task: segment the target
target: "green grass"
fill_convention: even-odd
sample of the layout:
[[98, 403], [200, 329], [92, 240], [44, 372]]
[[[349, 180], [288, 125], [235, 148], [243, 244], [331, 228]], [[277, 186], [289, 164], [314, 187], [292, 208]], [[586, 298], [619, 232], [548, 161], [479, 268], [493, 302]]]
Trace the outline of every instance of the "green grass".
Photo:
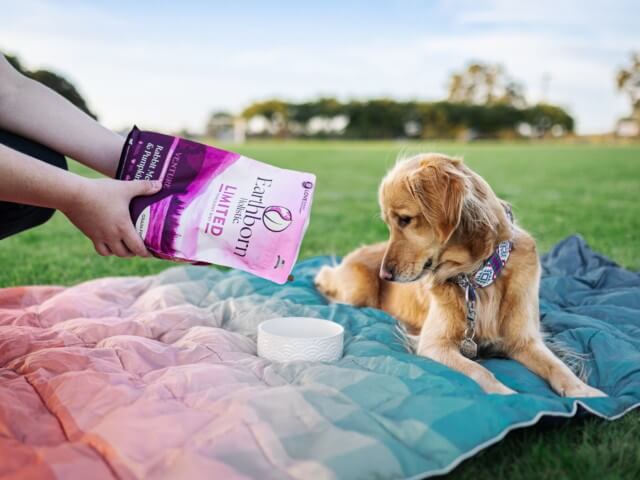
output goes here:
[[[377, 184], [384, 173], [394, 162], [398, 152], [437, 151], [464, 156], [467, 163], [486, 178], [498, 195], [512, 203], [520, 223], [535, 235], [542, 252], [569, 234], [580, 232], [592, 247], [632, 270], [640, 270], [640, 145], [603, 146], [549, 144], [402, 144], [390, 142], [258, 142], [241, 146], [236, 149], [254, 158], [281, 166], [315, 172], [318, 177], [311, 224], [301, 251], [302, 258], [327, 253], [343, 254], [362, 244], [386, 239], [386, 228], [379, 219], [376, 195]], [[554, 429], [533, 428], [512, 433], [503, 441], [462, 464], [451, 476], [459, 479], [498, 478], [560, 478], [591, 479], [640, 478], [640, 413], [633, 413], [613, 423], [595, 419], [566, 423]], [[0, 242], [0, 286], [35, 284], [70, 284], [105, 275], [141, 275], [155, 273], [172, 265], [158, 260], [104, 258], [94, 254], [91, 244], [61, 216], [57, 214], [47, 225]], [[76, 170], [86, 173], [85, 169], [75, 166]]]

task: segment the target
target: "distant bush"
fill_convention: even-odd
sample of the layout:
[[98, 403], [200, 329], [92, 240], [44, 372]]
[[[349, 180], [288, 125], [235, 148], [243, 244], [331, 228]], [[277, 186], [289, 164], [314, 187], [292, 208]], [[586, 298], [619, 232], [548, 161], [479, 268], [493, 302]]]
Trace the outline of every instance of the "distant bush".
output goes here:
[[[496, 103], [484, 105], [451, 101], [425, 102], [414, 101], [404, 102], [387, 99], [342, 102], [331, 98], [322, 98], [315, 101], [292, 103], [276, 99], [251, 104], [241, 115], [253, 126], [247, 133], [254, 136], [335, 137], [360, 139], [429, 138], [515, 138], [519, 136], [544, 136], [549, 134], [558, 135], [573, 132], [574, 120], [563, 108], [554, 105], [540, 104], [529, 107], [520, 107], [506, 103]], [[331, 119], [345, 119], [340, 122], [332, 122]]]

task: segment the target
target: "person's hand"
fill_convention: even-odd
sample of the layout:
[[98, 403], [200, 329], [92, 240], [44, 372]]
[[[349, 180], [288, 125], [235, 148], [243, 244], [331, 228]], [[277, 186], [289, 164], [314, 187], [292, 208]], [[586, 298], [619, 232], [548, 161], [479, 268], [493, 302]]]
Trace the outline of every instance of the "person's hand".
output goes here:
[[137, 256], [146, 257], [151, 256], [132, 223], [129, 211], [129, 205], [132, 198], [137, 196], [150, 195], [158, 192], [161, 187], [160, 181], [147, 181], [143, 180], [129, 181], [123, 181], [110, 179], [82, 179], [79, 184], [76, 195], [65, 205], [58, 207], [80, 231], [81, 230], [93, 243], [96, 251], [102, 256], [115, 255], [121, 257], [128, 257]]

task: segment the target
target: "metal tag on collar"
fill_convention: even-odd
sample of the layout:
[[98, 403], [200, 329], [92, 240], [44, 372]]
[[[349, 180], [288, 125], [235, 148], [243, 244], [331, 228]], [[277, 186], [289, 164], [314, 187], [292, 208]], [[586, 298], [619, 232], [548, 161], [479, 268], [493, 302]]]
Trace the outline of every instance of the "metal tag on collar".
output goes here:
[[[475, 337], [475, 321], [471, 319], [472, 318], [467, 314], [467, 319], [468, 323], [467, 327], [464, 332], [464, 338], [460, 344], [460, 352], [466, 357], [470, 359], [476, 359], [478, 352], [478, 348], [477, 344], [474, 339]], [[475, 317], [475, 313], [474, 311], [473, 317]]]
[[478, 347], [476, 342], [471, 338], [465, 338], [460, 345], [460, 351], [462, 355], [470, 359], [476, 359], [478, 352]]

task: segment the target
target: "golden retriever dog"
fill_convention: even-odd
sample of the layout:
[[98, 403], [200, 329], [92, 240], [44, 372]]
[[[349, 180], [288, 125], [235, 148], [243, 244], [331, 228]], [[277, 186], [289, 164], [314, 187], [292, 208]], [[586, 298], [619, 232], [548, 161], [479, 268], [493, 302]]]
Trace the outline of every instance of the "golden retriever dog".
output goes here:
[[[321, 268], [314, 281], [320, 292], [332, 301], [382, 309], [403, 323], [411, 333], [419, 334], [416, 353], [446, 365], [473, 378], [487, 393], [510, 394], [515, 392], [497, 380], [491, 372], [473, 360], [476, 346], [490, 348], [520, 362], [547, 381], [558, 394], [571, 397], [606, 396], [603, 392], [584, 383], [545, 345], [540, 329], [538, 296], [540, 267], [534, 238], [511, 220], [509, 205], [498, 198], [484, 179], [467, 167], [461, 160], [438, 154], [423, 154], [399, 162], [384, 178], [378, 191], [382, 218], [389, 228], [390, 237], [387, 242], [362, 247], [347, 255], [339, 266]], [[501, 242], [507, 242], [511, 248], [508, 258], [490, 285], [473, 288], [471, 294], [456, 279], [472, 277], [494, 253]], [[468, 318], [470, 306], [465, 297], [474, 293], [476, 318], [470, 325]], [[465, 342], [470, 342], [473, 348], [465, 351]]]

